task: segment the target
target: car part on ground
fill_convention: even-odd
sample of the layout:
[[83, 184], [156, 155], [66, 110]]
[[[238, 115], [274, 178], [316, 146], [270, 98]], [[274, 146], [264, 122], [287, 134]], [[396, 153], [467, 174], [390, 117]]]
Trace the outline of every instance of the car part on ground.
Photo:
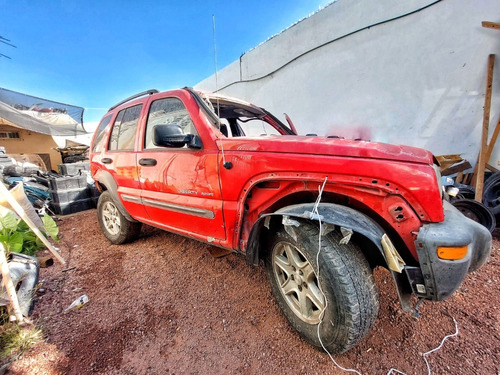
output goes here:
[[[33, 310], [34, 304], [34, 298], [35, 288], [38, 284], [39, 270], [39, 264], [36, 258], [24, 254], [10, 253], [8, 257], [8, 264], [9, 270], [16, 292], [21, 312], [25, 316], [29, 316]], [[7, 295], [7, 291], [2, 287], [0, 290], [0, 305], [4, 306], [9, 303], [9, 299]]]

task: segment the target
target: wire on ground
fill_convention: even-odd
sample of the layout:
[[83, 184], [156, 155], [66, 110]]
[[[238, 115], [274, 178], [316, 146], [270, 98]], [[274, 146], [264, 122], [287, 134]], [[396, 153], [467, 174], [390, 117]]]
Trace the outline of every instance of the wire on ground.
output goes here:
[[[328, 177], [326, 176], [320, 188], [319, 186], [319, 193], [313, 208], [312, 213], [317, 217], [319, 225], [318, 246], [318, 251], [316, 257], [318, 287], [325, 301], [325, 306], [319, 315], [320, 321], [317, 326], [317, 333], [318, 339], [323, 349], [328, 355], [332, 362], [342, 371], [354, 373], [358, 375], [364, 375], [356, 369], [345, 368], [338, 363], [324, 345], [321, 339], [320, 331], [320, 327], [323, 322], [324, 314], [328, 306], [328, 301], [323, 291], [320, 281], [320, 267], [319, 258], [322, 247], [321, 239], [322, 235], [322, 224], [321, 217], [318, 211], [318, 207], [321, 200], [322, 194], [327, 181]], [[454, 317], [452, 317], [455, 327], [455, 333], [447, 335], [443, 338], [439, 346], [429, 351], [422, 354], [428, 370], [427, 374], [432, 375], [432, 371], [429, 363], [426, 357], [431, 354], [441, 349], [447, 339], [457, 336], [459, 333], [458, 323]], [[395, 368], [390, 368], [386, 375], [396, 374], [407, 375], [407, 374]]]

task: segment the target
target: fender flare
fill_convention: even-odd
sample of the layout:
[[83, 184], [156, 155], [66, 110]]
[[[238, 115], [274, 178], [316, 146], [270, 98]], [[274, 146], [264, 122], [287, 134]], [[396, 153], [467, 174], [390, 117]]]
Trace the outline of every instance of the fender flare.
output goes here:
[[246, 253], [246, 257], [247, 263], [257, 266], [259, 264], [261, 251], [259, 238], [263, 226], [267, 225], [269, 218], [273, 216], [282, 216], [284, 220], [292, 218], [314, 221], [321, 219], [321, 222], [347, 229], [362, 235], [373, 243], [380, 252], [386, 264], [385, 265], [391, 273], [396, 286], [401, 304], [404, 310], [411, 311], [410, 299], [411, 295], [411, 288], [409, 289], [409, 282], [405, 273], [398, 273], [389, 269], [387, 260], [382, 243], [382, 238], [386, 233], [381, 226], [368, 216], [352, 208], [332, 203], [320, 203], [317, 208], [319, 216], [313, 213], [315, 203], [307, 203], [288, 206], [282, 208], [273, 213], [265, 214], [260, 217], [254, 224], [250, 233]]
[[129, 221], [136, 222], [136, 220], [132, 218], [123, 205], [117, 193], [118, 187], [113, 177], [110, 173], [106, 171], [100, 170], [94, 175], [94, 180], [100, 184], [104, 185], [110, 194], [113, 201], [122, 215]]

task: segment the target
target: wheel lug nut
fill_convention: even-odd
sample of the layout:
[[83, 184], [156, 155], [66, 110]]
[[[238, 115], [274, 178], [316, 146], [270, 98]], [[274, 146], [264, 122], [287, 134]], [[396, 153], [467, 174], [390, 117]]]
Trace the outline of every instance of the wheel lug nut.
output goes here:
[[293, 266], [292, 265], [292, 269], [295, 273], [296, 270], [297, 269]]
[[290, 276], [291, 280], [294, 280], [294, 275], [292, 275]]
[[302, 291], [302, 287], [300, 284], [298, 287], [299, 291]]
[[303, 271], [301, 270], [299, 270], [299, 275], [303, 275]]
[[307, 285], [304, 281], [303, 286], [305, 288], [307, 288]]

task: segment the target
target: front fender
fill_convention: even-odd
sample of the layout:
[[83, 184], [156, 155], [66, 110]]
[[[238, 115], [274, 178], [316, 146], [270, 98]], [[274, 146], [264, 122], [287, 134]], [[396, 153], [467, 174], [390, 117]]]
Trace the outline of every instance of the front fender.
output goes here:
[[408, 279], [404, 273], [395, 272], [389, 269], [388, 263], [382, 243], [382, 239], [386, 233], [381, 226], [372, 219], [364, 214], [351, 208], [337, 204], [327, 203], [320, 203], [317, 208], [318, 214], [313, 213], [315, 203], [307, 203], [284, 207], [272, 213], [262, 215], [255, 223], [250, 233], [248, 244], [246, 251], [246, 259], [249, 264], [258, 265], [260, 258], [261, 248], [259, 240], [262, 228], [270, 217], [277, 216], [313, 221], [317, 221], [321, 218], [321, 222], [348, 229], [363, 236], [373, 243], [375, 247], [379, 250], [385, 262], [385, 265], [391, 273], [395, 282], [403, 309], [409, 311], [410, 305], [411, 288], [409, 285]]

